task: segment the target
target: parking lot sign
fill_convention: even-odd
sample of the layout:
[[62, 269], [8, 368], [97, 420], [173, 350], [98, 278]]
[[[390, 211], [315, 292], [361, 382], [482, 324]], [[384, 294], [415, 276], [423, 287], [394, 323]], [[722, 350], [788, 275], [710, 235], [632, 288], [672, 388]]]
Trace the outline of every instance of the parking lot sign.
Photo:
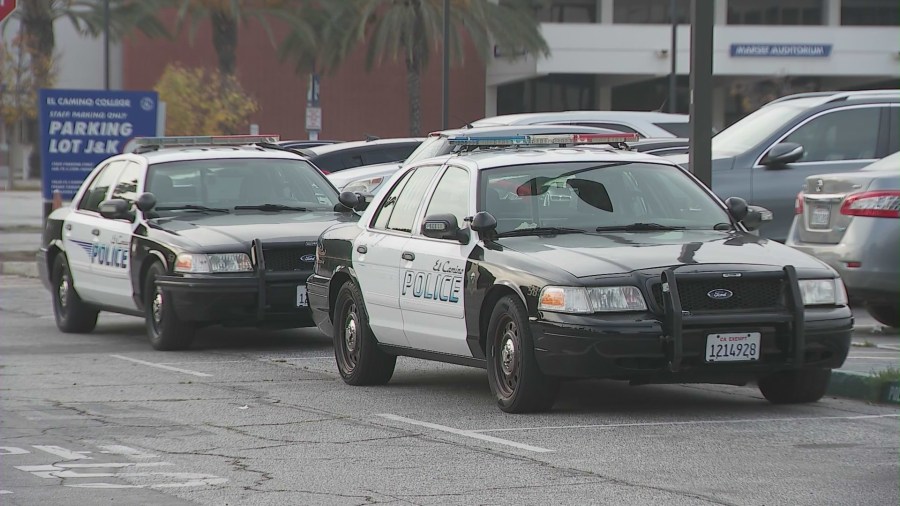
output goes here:
[[0, 0], [0, 21], [2, 21], [8, 17], [15, 10], [17, 6], [17, 0]]

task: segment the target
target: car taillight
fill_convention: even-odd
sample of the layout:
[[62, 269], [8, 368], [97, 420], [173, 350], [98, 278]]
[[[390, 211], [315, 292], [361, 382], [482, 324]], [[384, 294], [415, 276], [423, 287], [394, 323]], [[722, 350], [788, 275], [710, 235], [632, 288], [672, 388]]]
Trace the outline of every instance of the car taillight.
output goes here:
[[853, 195], [844, 200], [839, 213], [844, 215], [855, 216], [880, 217], [893, 218], [900, 218], [900, 191], [894, 190], [888, 190], [884, 191], [871, 191]]
[[797, 194], [795, 201], [795, 215], [799, 215], [803, 214], [804, 207], [803, 200], [803, 193], [802, 191]]

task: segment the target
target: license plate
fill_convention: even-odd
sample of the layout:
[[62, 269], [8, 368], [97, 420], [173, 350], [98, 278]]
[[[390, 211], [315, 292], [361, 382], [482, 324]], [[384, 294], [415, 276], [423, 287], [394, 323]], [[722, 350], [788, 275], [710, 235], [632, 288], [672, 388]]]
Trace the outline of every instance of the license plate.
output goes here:
[[760, 349], [760, 333], [756, 332], [748, 333], [732, 333], [712, 334], [708, 335], [706, 349], [706, 354], [705, 358], [707, 362], [723, 362], [754, 361], [759, 359]]
[[298, 285], [296, 295], [296, 307], [308, 307], [309, 303], [308, 300], [308, 296], [307, 289], [306, 285]]
[[821, 206], [817, 206], [813, 208], [810, 218], [810, 225], [818, 227], [824, 227], [828, 225], [830, 218], [830, 209], [827, 207]]

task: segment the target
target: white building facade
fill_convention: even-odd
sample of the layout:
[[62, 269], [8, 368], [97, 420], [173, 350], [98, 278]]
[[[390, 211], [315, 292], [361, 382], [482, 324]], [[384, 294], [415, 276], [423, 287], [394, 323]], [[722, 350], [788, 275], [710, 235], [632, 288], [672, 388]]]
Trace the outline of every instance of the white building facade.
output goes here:
[[[669, 111], [669, 78], [672, 62], [672, 4], [679, 23], [676, 34], [677, 112], [688, 113], [689, 103], [690, 42], [690, 0], [549, 0], [538, 11], [542, 32], [552, 52], [548, 58], [529, 57], [511, 62], [497, 54], [487, 65], [486, 115], [578, 109], [653, 110]], [[721, 129], [774, 98], [795, 92], [899, 87], [900, 83], [900, 0], [716, 0], [713, 59], [714, 88], [714, 126]]]

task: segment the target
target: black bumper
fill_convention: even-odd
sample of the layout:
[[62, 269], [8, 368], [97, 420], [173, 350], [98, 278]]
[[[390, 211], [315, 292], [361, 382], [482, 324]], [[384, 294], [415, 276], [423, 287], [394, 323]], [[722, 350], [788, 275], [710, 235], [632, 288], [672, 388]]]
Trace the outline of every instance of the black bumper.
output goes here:
[[324, 333], [329, 336], [333, 336], [333, 325], [331, 320], [330, 307], [330, 296], [329, 291], [330, 283], [330, 279], [316, 274], [312, 274], [308, 279], [307, 285], [308, 289], [311, 315], [315, 325]]
[[[794, 348], [793, 333], [784, 325], [760, 325], [756, 318], [750, 318], [743, 324], [739, 318], [729, 318], [729, 323], [710, 326], [692, 326], [683, 328], [681, 362], [677, 369], [672, 369], [673, 343], [663, 330], [663, 322], [659, 320], [599, 321], [594, 317], [546, 314], [545, 318], [532, 322], [536, 359], [544, 374], [563, 377], [628, 379], [637, 382], [677, 382], [742, 383], [776, 371], [809, 367], [822, 368], [840, 368], [846, 358], [849, 350], [853, 320], [848, 307], [827, 310], [812, 310], [814, 319], [807, 317], [804, 327], [805, 344], [801, 360], [797, 362]], [[707, 363], [705, 357], [707, 336], [712, 333], [755, 331], [761, 332], [760, 360], [752, 362], [729, 362]]]
[[313, 326], [309, 306], [297, 306], [298, 286], [305, 287], [309, 272], [270, 273], [265, 276], [251, 275], [242, 276], [226, 275], [191, 276], [162, 276], [157, 279], [157, 284], [166, 291], [173, 302], [177, 316], [186, 321], [242, 326], [259, 326], [284, 328]]

